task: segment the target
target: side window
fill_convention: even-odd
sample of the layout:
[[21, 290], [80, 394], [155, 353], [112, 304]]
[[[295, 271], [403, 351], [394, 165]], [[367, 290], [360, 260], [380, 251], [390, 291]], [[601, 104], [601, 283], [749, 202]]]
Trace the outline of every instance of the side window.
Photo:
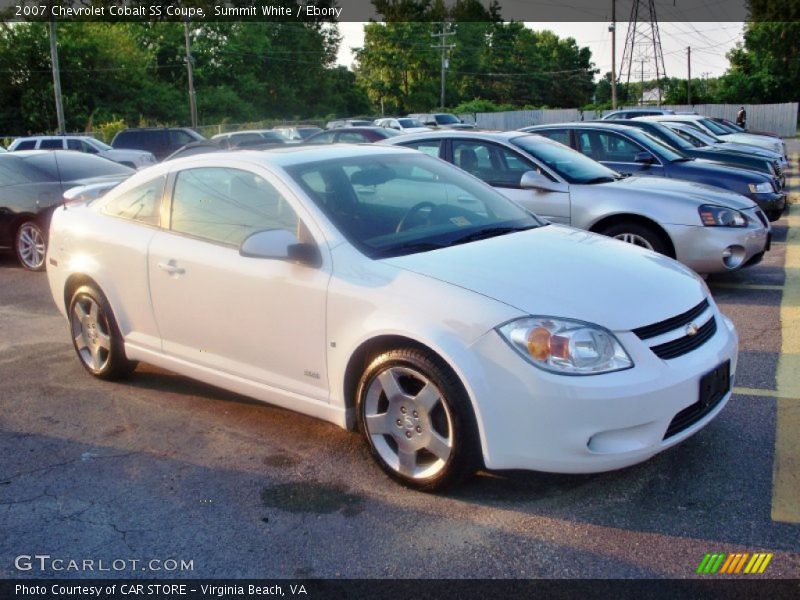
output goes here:
[[553, 129], [549, 130], [545, 130], [532, 132], [552, 140], [563, 144], [569, 147], [570, 145], [570, 134], [569, 130], [563, 130]]
[[440, 157], [441, 140], [435, 139], [427, 139], [425, 140], [406, 143], [401, 145], [412, 148], [434, 157]]
[[83, 146], [82, 142], [80, 140], [71, 138], [67, 140], [67, 149], [71, 150], [80, 151], [86, 152], [86, 150]]
[[137, 221], [146, 224], [154, 226], [159, 226], [161, 200], [165, 182], [165, 177], [159, 177], [151, 181], [130, 190], [112, 199], [103, 206], [102, 212], [110, 216]]
[[63, 139], [42, 139], [39, 148], [42, 149], [63, 149]]
[[289, 204], [271, 184], [257, 175], [243, 170], [223, 168], [199, 168], [182, 171], [178, 174], [173, 195], [171, 225], [173, 231], [187, 234], [210, 241], [238, 246], [246, 237], [257, 231], [272, 229], [283, 229], [298, 233], [298, 218]]
[[330, 144], [334, 142], [335, 132], [327, 132], [316, 137], [315, 136], [311, 143], [318, 144]]
[[191, 142], [194, 141], [192, 137], [185, 132], [180, 130], [169, 130], [169, 140], [171, 145], [182, 146]]
[[368, 141], [364, 135], [360, 133], [354, 132], [344, 132], [339, 135], [338, 141], [342, 143], [364, 143]]
[[622, 137], [615, 134], [602, 132], [597, 135], [600, 140], [603, 147], [604, 160], [619, 162], [635, 162], [636, 154], [644, 150], [640, 146]]
[[453, 152], [455, 164], [464, 170], [473, 174], [491, 185], [501, 187], [516, 187], [520, 185], [521, 178], [524, 173], [531, 170], [538, 170], [536, 166], [527, 159], [508, 149], [492, 144], [462, 140], [453, 140]]
[[28, 140], [21, 142], [16, 146], [15, 150], [28, 150], [35, 149], [36, 144], [36, 140]]

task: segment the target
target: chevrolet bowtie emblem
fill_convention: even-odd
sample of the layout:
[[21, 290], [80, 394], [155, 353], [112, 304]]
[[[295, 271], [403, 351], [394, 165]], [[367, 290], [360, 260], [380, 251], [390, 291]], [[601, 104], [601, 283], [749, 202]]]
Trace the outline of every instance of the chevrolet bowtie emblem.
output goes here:
[[686, 328], [686, 335], [688, 336], [692, 336], [696, 335], [699, 329], [699, 327], [694, 323], [690, 323]]

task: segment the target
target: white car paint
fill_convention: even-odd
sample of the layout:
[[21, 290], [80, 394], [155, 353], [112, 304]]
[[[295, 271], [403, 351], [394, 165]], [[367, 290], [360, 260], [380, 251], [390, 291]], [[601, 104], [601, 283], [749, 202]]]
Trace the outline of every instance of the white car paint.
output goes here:
[[[517, 468], [564, 472], [597, 472], [638, 463], [694, 434], [720, 413], [730, 396], [730, 390], [712, 410], [680, 432], [664, 440], [666, 428], [677, 413], [698, 401], [700, 377], [725, 361], [731, 361], [731, 379], [736, 370], [737, 336], [732, 323], [719, 312], [703, 281], [675, 260], [589, 233], [556, 224], [426, 252], [373, 260], [355, 247], [286, 171], [296, 165], [345, 157], [385, 157], [389, 165], [410, 155], [407, 149], [356, 146], [316, 147], [194, 156], [165, 163], [136, 175], [95, 202], [56, 211], [52, 221], [47, 274], [54, 300], [62, 313], [67, 314], [66, 287], [73, 277], [90, 278], [105, 293], [121, 330], [127, 355], [208, 383], [352, 428], [355, 408], [344, 383], [348, 364], [361, 345], [380, 336], [402, 336], [434, 351], [461, 380], [476, 418], [483, 458], [488, 468]], [[298, 214], [321, 253], [320, 265], [314, 267], [278, 260], [246, 258], [233, 249], [102, 213], [104, 205], [149, 179], [200, 166], [230, 167], [254, 173], [273, 184]], [[635, 364], [631, 369], [590, 376], [570, 376], [544, 371], [524, 360], [496, 330], [500, 325], [531, 315], [545, 315], [591, 322], [613, 332]], [[655, 340], [642, 340], [631, 330], [678, 316], [706, 299], [708, 306], [696, 323], [716, 319], [717, 332], [698, 348], [673, 360], [660, 359], [649, 349]], [[683, 329], [659, 335], [657, 343], [684, 336]], [[502, 198], [488, 186], [476, 182], [498, 201]]]

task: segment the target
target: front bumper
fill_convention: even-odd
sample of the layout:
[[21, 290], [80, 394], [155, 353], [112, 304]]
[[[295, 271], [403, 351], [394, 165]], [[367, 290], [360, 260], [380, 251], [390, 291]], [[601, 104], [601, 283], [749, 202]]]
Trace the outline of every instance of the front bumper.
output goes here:
[[755, 194], [751, 193], [746, 195], [752, 200], [768, 215], [779, 214], [785, 209], [787, 197], [787, 192], [783, 191], [778, 192], [762, 193]]
[[758, 218], [754, 210], [744, 211], [749, 221], [747, 227], [715, 227], [672, 225], [663, 225], [673, 242], [676, 253], [676, 259], [698, 273], [707, 274], [733, 271], [758, 261], [750, 262], [753, 258], [764, 253], [768, 248], [770, 229]]
[[[543, 371], [526, 362], [493, 330], [474, 343], [473, 350], [479, 354], [482, 373], [470, 383], [480, 425], [485, 465], [491, 469], [521, 469], [565, 473], [586, 473], [608, 471], [639, 463], [693, 435], [716, 417], [730, 398], [736, 366], [738, 338], [732, 322], [721, 314], [711, 302], [717, 325], [717, 332], [700, 347], [678, 358], [662, 360], [632, 332], [616, 333], [636, 365], [628, 370], [596, 376], [564, 376]], [[700, 396], [700, 381], [702, 376], [730, 359], [730, 389], [713, 409], [682, 431], [665, 438], [666, 431], [678, 413], [697, 403]]]

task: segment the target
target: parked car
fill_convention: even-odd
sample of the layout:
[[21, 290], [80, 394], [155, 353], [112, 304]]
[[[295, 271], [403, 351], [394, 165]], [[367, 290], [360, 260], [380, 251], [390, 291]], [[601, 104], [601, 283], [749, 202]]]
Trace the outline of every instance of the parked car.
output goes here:
[[138, 149], [150, 152], [160, 161], [167, 156], [190, 142], [204, 140], [205, 138], [190, 128], [133, 128], [119, 131], [112, 140], [111, 146], [116, 149]]
[[5, 147], [0, 146], [0, 153], [4, 153], [8, 151], [4, 148]]
[[624, 177], [564, 145], [540, 136], [514, 132], [441, 132], [405, 135], [389, 139], [382, 143], [413, 148], [438, 157], [464, 169], [494, 187], [510, 199], [548, 220], [602, 234], [670, 256], [702, 274], [730, 271], [759, 263], [770, 244], [770, 228], [766, 217], [752, 201], [738, 194], [700, 184], [675, 180], [657, 180], [647, 177]]
[[196, 156], [158, 165], [135, 176], [97, 201], [54, 213], [48, 278], [54, 301], [68, 322], [77, 357], [88, 373], [104, 380], [120, 377], [141, 361], [362, 432], [373, 457], [390, 476], [411, 487], [436, 491], [469, 475], [477, 467], [581, 473], [605, 471], [637, 463], [690, 437], [716, 417], [729, 399], [737, 362], [737, 336], [733, 323], [720, 312], [703, 281], [683, 265], [655, 253], [561, 225], [547, 225], [482, 182], [444, 162], [407, 149], [370, 146], [319, 146]]
[[320, 132], [311, 136], [301, 143], [311, 145], [341, 143], [373, 143], [393, 136], [400, 135], [400, 133], [392, 129], [371, 126], [365, 127], [346, 127]]
[[373, 126], [373, 120], [369, 119], [337, 119], [328, 122], [326, 125], [326, 129], [334, 129], [348, 127], [352, 127]]
[[63, 195], [66, 190], [76, 186], [102, 182], [119, 182], [130, 176], [134, 170], [104, 158], [72, 151], [57, 150], [53, 151], [19, 151], [3, 153], [0, 157], [0, 247], [13, 248], [21, 265], [27, 269], [37, 271], [44, 269], [48, 238], [48, 228], [52, 212], [63, 203]]
[[162, 162], [170, 161], [175, 159], [194, 155], [215, 152], [220, 152], [224, 150], [220, 145], [210, 140], [206, 139], [206, 140], [191, 142], [180, 148], [165, 158], [164, 158]]
[[422, 124], [422, 122], [416, 119], [408, 117], [400, 117], [398, 118], [386, 118], [376, 119], [374, 123], [375, 126], [388, 128], [404, 133], [414, 133], [424, 131], [429, 131], [432, 129]]
[[749, 128], [745, 128], [728, 119], [716, 117], [710, 117], [711, 119], [731, 133], [746, 133], [777, 138], [781, 138], [778, 134], [771, 132], [753, 130]]
[[611, 112], [601, 117], [601, 120], [628, 120], [644, 116], [667, 115], [673, 115], [675, 114], [674, 110], [652, 107], [642, 108], [622, 109]]
[[409, 114], [408, 117], [413, 118], [419, 121], [424, 125], [436, 129], [477, 129], [475, 124], [465, 122], [455, 115], [448, 113], [424, 113], [422, 114]]
[[[780, 181], [781, 187], [785, 189], [786, 176], [782, 161], [783, 157], [778, 153], [761, 147], [732, 142], [724, 141], [689, 124], [683, 123], [662, 122], [657, 124], [667, 127], [696, 148], [708, 148], [721, 150], [729, 153], [752, 156], [757, 156], [769, 160], [772, 164]], [[635, 123], [636, 119], [630, 122]]]
[[271, 130], [245, 130], [234, 132], [224, 133], [215, 135], [210, 138], [212, 142], [216, 143], [224, 148], [231, 148], [239, 146], [271, 144], [285, 144], [286, 138], [279, 133]]
[[785, 178], [779, 177], [782, 172], [780, 160], [774, 153], [761, 149], [761, 151], [774, 157], [773, 161], [768, 157], [740, 151], [729, 151], [715, 145], [711, 146], [705, 145], [698, 146], [680, 136], [665, 123], [636, 119], [625, 120], [625, 125], [642, 129], [657, 139], [689, 157], [707, 159], [721, 164], [748, 169], [765, 173], [775, 178], [782, 189]]
[[90, 136], [32, 136], [16, 138], [9, 146], [10, 151], [39, 149], [44, 150], [72, 150], [96, 155], [135, 169], [147, 167], [155, 163], [156, 159], [151, 152], [139, 150], [118, 150]]
[[787, 169], [788, 163], [785, 145], [782, 140], [767, 136], [763, 136], [746, 133], [731, 133], [710, 118], [698, 115], [666, 115], [662, 116], [641, 117], [644, 119], [660, 121], [686, 123], [712, 135], [716, 136], [726, 141], [734, 142], [758, 146], [782, 155], [782, 168]]
[[280, 134], [289, 142], [300, 142], [314, 134], [323, 131], [321, 127], [310, 125], [294, 125], [290, 126], [286, 125], [273, 126], [273, 130]]
[[772, 221], [779, 219], [786, 205], [786, 192], [781, 190], [773, 177], [764, 173], [726, 166], [701, 159], [693, 159], [663, 143], [643, 130], [620, 123], [610, 122], [596, 123], [571, 123], [535, 126], [530, 131], [568, 145], [595, 160], [618, 172], [647, 176], [674, 178], [720, 187], [746, 196], [755, 201]]

